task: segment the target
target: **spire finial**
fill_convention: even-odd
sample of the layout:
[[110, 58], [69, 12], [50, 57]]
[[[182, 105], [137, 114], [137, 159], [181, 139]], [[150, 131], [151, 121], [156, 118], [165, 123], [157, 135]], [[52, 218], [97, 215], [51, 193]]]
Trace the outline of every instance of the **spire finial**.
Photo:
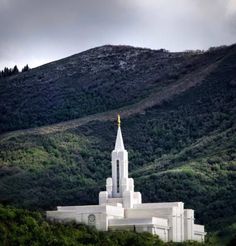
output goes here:
[[120, 115], [119, 113], [117, 116], [117, 122], [119, 128], [121, 123]]
[[122, 151], [125, 150], [123, 140], [120, 126], [121, 124], [120, 114], [118, 114], [117, 117], [117, 124], [118, 126], [116, 139], [115, 148], [114, 150], [118, 151]]

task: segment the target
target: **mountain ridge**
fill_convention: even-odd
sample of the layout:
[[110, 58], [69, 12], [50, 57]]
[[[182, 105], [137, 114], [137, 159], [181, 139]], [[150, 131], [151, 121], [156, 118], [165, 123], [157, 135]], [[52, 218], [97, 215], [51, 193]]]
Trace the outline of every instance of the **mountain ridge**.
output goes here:
[[[2, 116], [0, 123], [0, 128], [1, 132], [55, 123], [80, 117], [117, 108], [137, 102], [148, 96], [150, 92], [175, 81], [200, 66], [208, 65], [213, 63], [223, 55], [230, 47], [215, 51], [209, 53], [209, 58], [205, 59], [204, 55], [208, 57], [207, 53], [200, 54], [190, 53], [172, 53], [160, 50], [138, 49], [125, 46], [102, 46], [39, 67], [22, 74], [1, 80], [0, 83], [0, 112]], [[114, 96], [115, 91], [119, 92], [119, 97]]]

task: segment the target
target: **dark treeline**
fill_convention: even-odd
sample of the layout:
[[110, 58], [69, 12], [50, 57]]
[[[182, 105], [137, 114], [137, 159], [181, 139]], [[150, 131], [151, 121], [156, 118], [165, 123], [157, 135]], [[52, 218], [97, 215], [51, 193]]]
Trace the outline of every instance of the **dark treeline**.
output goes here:
[[[13, 68], [10, 68], [6, 67], [1, 71], [0, 72], [0, 78], [5, 77], [7, 77], [20, 73], [19, 69], [18, 68], [16, 64]], [[28, 64], [26, 65], [22, 68], [21, 72], [25, 72], [29, 70], [29, 68]]]

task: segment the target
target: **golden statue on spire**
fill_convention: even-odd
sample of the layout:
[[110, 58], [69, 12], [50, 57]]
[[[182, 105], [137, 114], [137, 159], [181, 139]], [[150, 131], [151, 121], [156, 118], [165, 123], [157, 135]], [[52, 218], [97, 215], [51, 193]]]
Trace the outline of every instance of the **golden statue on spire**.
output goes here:
[[120, 114], [118, 114], [117, 119], [117, 123], [119, 128], [121, 123]]

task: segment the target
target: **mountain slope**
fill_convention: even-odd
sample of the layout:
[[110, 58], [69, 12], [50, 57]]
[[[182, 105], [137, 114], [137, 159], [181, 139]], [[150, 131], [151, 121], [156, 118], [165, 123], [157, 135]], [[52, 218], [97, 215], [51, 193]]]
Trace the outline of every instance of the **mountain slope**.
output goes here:
[[[96, 203], [99, 190], [104, 189], [105, 179], [110, 173], [110, 153], [114, 146], [116, 130], [116, 113], [120, 111], [122, 118], [122, 129], [126, 148], [129, 152], [131, 176], [135, 178], [136, 189], [142, 192], [144, 201], [173, 201], [180, 200], [196, 210], [197, 221], [206, 224], [208, 231], [221, 230], [235, 222], [236, 200], [236, 126], [236, 46], [225, 47], [202, 53], [172, 53], [120, 46], [116, 47], [105, 46], [49, 64], [31, 71], [19, 85], [20, 77], [15, 77], [1, 83], [1, 108], [7, 111], [1, 122], [0, 149], [0, 202], [28, 208], [48, 209], [58, 205]], [[86, 79], [67, 80], [68, 75], [75, 67], [62, 70], [66, 78], [50, 81], [52, 88], [63, 84], [64, 88], [57, 91], [49, 89], [49, 95], [55, 95], [55, 108], [47, 110], [49, 106], [41, 89], [36, 90], [32, 88], [30, 76], [34, 77], [43, 70], [45, 78], [52, 77], [59, 65], [79, 59], [83, 60]], [[58, 113], [63, 121], [79, 116], [84, 116], [74, 120], [37, 128], [6, 132], [6, 131], [35, 125], [44, 125], [50, 122], [56, 122], [60, 119], [54, 116]], [[57, 99], [61, 92], [73, 108], [65, 114], [55, 109], [63, 107]], [[130, 62], [126, 72], [124, 62], [115, 70], [114, 80], [110, 81], [111, 64], [118, 62], [125, 57]], [[80, 109], [83, 104], [75, 105], [74, 97], [70, 98], [68, 90], [77, 86], [76, 94], [87, 106]], [[24, 104], [25, 110], [17, 106], [13, 111], [14, 101], [11, 96], [19, 90], [21, 94], [15, 100], [20, 101], [19, 105]], [[89, 98], [80, 96], [85, 86], [94, 85], [88, 88], [89, 93], [93, 90], [93, 97]], [[107, 95], [106, 87], [114, 104], [109, 104], [107, 100], [97, 101], [100, 97], [104, 99]], [[40, 81], [32, 80], [39, 88], [44, 88], [49, 85], [46, 79], [43, 86]], [[22, 121], [14, 115], [27, 115], [28, 121]], [[24, 103], [24, 99], [32, 97], [29, 105]], [[125, 92], [121, 92], [116, 89], [124, 86]], [[35, 121], [35, 115], [40, 116], [38, 121]], [[56, 110], [51, 116], [51, 110]], [[163, 71], [158, 69], [163, 66]], [[172, 71], [176, 71], [174, 77]]]
[[0, 137], [5, 138], [14, 135], [29, 133], [39, 134], [56, 132], [74, 128], [92, 121], [96, 120], [105, 121], [110, 120], [114, 120], [114, 115], [118, 112], [122, 112], [122, 117], [128, 117], [135, 114], [144, 112], [147, 109], [156, 105], [158, 105], [170, 99], [174, 96], [180, 94], [189, 89], [201, 83], [207, 75], [211, 73], [218, 64], [220, 62], [216, 62], [201, 70], [193, 73], [188, 74], [175, 82], [174, 84], [170, 84], [164, 85], [158, 91], [150, 93], [150, 95], [136, 103], [103, 113], [99, 113], [92, 115], [73, 120], [62, 122], [44, 127], [38, 128], [32, 128], [22, 131], [23, 130], [16, 131], [10, 132], [12, 133], [2, 134]]
[[137, 102], [146, 97], [152, 92], [160, 92], [163, 87], [174, 83], [179, 79], [190, 76], [189, 77], [198, 79], [198, 72], [201, 77], [201, 72], [209, 66], [214, 64], [219, 60], [225, 57], [234, 47], [213, 52], [208, 54], [188, 53], [172, 53], [161, 50], [157, 51], [146, 49], [135, 48], [124, 46], [103, 46], [36, 68], [24, 73], [4, 79], [0, 80], [0, 112], [1, 116], [0, 123], [0, 128], [1, 132], [17, 129], [33, 127], [81, 117], [87, 115], [114, 109]]

